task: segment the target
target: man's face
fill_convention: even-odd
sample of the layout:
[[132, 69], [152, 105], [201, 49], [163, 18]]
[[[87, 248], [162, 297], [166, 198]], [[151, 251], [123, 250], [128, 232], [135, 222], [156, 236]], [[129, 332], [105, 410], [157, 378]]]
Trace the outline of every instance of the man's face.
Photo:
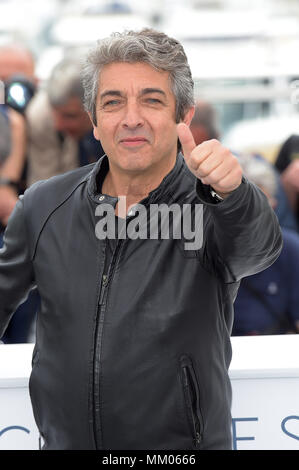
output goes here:
[[75, 97], [71, 97], [65, 104], [58, 106], [52, 106], [52, 112], [54, 123], [55, 129], [63, 134], [67, 134], [76, 139], [79, 139], [89, 132], [90, 132], [92, 128], [88, 115], [85, 111], [81, 102], [79, 98]]
[[100, 77], [96, 107], [97, 124], [94, 128], [94, 135], [101, 143], [110, 160], [110, 164], [115, 165], [119, 170], [127, 172], [144, 172], [165, 163], [165, 159], [175, 160], [177, 149], [177, 138], [175, 116], [175, 98], [170, 88], [169, 73], [158, 71], [145, 63], [112, 63], [103, 67]]

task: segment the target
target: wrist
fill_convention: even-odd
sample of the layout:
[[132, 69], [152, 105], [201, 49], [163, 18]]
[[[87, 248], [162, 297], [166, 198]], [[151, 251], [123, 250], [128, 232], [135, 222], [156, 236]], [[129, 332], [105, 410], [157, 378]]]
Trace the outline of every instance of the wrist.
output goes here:
[[211, 187], [210, 188], [210, 193], [213, 198], [216, 202], [220, 202], [224, 200], [224, 198], [221, 193], [217, 192]]
[[219, 201], [221, 201], [228, 197], [231, 194], [239, 187], [241, 183], [240, 184], [230, 191], [228, 192], [221, 192], [217, 190], [216, 190], [211, 186], [210, 185], [210, 189], [211, 195], [216, 199], [217, 197]]

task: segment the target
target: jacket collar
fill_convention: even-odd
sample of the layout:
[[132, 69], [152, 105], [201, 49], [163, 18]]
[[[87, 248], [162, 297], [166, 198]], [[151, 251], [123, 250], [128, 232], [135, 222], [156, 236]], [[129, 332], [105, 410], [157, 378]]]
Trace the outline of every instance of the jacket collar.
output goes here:
[[[180, 151], [177, 156], [176, 162], [173, 168], [163, 179], [159, 186], [150, 192], [148, 196], [140, 202], [146, 206], [155, 203], [165, 203], [169, 202], [177, 184], [179, 181], [179, 174], [181, 173], [184, 163], [184, 157]], [[110, 203], [115, 206], [118, 198], [102, 194], [99, 190], [99, 181], [103, 181], [103, 180], [107, 172], [108, 157], [105, 153], [98, 161], [89, 175], [87, 187], [88, 195], [92, 200], [98, 204], [103, 203]]]

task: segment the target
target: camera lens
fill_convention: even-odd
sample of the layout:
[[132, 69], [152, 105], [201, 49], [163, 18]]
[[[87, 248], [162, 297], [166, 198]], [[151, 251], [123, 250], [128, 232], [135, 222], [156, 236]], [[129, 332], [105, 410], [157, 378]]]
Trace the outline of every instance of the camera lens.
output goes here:
[[25, 78], [21, 77], [12, 77], [9, 81], [5, 83], [5, 103], [9, 106], [18, 111], [22, 113], [24, 112], [29, 102], [33, 96], [35, 91], [35, 87], [30, 81]]

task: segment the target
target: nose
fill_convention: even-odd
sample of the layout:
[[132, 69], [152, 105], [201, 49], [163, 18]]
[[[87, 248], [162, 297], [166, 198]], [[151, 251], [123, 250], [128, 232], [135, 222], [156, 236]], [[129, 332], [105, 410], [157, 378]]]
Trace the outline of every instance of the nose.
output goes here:
[[141, 111], [140, 106], [135, 102], [128, 102], [126, 108], [125, 107], [125, 112], [122, 124], [124, 128], [129, 129], [134, 129], [142, 127], [144, 123], [144, 120]]

